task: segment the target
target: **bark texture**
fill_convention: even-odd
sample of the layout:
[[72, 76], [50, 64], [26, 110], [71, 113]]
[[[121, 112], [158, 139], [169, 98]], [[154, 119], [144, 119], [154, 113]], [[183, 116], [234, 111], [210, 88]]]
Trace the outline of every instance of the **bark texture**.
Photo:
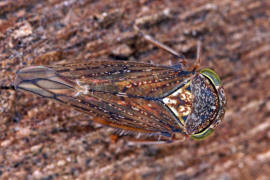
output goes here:
[[25, 93], [4, 90], [0, 90], [0, 179], [172, 179], [269, 179], [270, 175], [270, 22], [270, 0], [188, 0], [174, 1], [164, 0], [160, 1], [142, 0], [137, 1], [77, 0], [50, 0], [46, 1], [34, 0], [5, 0], [0, 2], [0, 86], [7, 86], [12, 84], [17, 70], [28, 65], [52, 65], [56, 63], [78, 62], [89, 61], [93, 59], [121, 59], [167, 65], [179, 61], [167, 53], [142, 40], [133, 29], [134, 23], [160, 41], [183, 53], [192, 62], [196, 55], [196, 45], [199, 39], [202, 41], [202, 66], [213, 68], [220, 75], [224, 85], [228, 101], [225, 117], [214, 135], [203, 141], [186, 140], [185, 142], [160, 145], [129, 146], [123, 138], [113, 144], [110, 138], [110, 129], [88, 121], [87, 116], [53, 102]]

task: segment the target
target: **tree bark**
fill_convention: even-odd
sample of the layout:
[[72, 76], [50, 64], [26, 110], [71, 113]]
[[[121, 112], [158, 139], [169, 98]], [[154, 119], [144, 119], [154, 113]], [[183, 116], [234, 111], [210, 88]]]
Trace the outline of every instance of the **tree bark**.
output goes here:
[[0, 2], [0, 86], [12, 85], [16, 71], [25, 66], [34, 65], [52, 65], [58, 63], [75, 63], [106, 59], [112, 60], [117, 59], [167, 65], [179, 61], [166, 52], [156, 48], [139, 37], [133, 27], [135, 23], [144, 31], [184, 55], [192, 65], [196, 57], [196, 43], [202, 40], [202, 67], [209, 67], [215, 70], [221, 77], [228, 101], [225, 118], [212, 136], [202, 142], [189, 139], [184, 142], [158, 145], [147, 145], [129, 146], [123, 138], [113, 143], [110, 138], [111, 129], [91, 122], [86, 115], [56, 103], [26, 93], [4, 90], [0, 90], [0, 179], [155, 179], [268, 179], [270, 175], [270, 36], [270, 0], [214, 0], [150, 1], [146, 0], [132, 1], [58, 0], [43, 1], [35, 0], [8, 0]]

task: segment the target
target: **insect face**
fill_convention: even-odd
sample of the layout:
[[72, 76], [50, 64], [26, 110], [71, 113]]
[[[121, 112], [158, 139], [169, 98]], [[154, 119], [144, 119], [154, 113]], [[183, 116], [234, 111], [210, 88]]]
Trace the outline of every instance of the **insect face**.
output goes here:
[[202, 139], [210, 135], [213, 130], [217, 125], [223, 118], [225, 111], [226, 101], [223, 87], [221, 85], [221, 81], [218, 75], [211, 69], [205, 68], [200, 71], [192, 80], [191, 85], [191, 91], [194, 96], [193, 103], [193, 107], [192, 112], [187, 120], [186, 125], [187, 134], [192, 134], [193, 139]]
[[206, 68], [197, 73], [187, 81], [184, 85], [168, 96], [162, 99], [162, 100], [169, 108], [175, 115], [179, 120], [179, 125], [184, 127], [185, 133], [192, 136], [195, 139], [203, 139], [210, 135], [216, 125], [220, 122], [224, 115], [226, 102], [225, 99], [224, 91], [221, 85], [221, 82], [217, 74], [212, 70]]

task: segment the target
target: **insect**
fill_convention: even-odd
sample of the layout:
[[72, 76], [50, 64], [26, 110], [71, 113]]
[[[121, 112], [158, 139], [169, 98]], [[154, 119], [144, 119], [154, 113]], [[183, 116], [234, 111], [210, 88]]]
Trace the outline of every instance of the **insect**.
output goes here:
[[[17, 72], [14, 85], [17, 90], [23, 90], [65, 104], [89, 115], [89, 120], [121, 130], [150, 138], [154, 142], [169, 142], [191, 136], [192, 138], [197, 140], [204, 139], [210, 135], [223, 118], [225, 111], [226, 101], [224, 91], [219, 77], [213, 70], [206, 68], [197, 71], [200, 57], [197, 60], [194, 67], [190, 69], [185, 69], [181, 66], [163, 66], [136, 62], [122, 61], [89, 61], [88, 63], [74, 64], [67, 64], [51, 66], [32, 66], [21, 69]], [[150, 42], [175, 55], [181, 57], [178, 53], [165, 45], [156, 41], [151, 37], [145, 34], [142, 34], [144, 38]]]

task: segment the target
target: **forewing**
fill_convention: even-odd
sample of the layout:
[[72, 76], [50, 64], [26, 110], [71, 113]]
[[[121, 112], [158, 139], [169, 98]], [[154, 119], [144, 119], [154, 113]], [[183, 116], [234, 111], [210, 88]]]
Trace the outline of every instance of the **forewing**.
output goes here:
[[[181, 130], [174, 116], [165, 107], [158, 98], [164, 95], [166, 89], [169, 91], [176, 87], [171, 85], [181, 81], [183, 77], [179, 76], [174, 68], [161, 67], [147, 64], [136, 63], [112, 62], [98, 62], [83, 64], [58, 66], [52, 67], [36, 66], [25, 68], [16, 73], [15, 88], [32, 92], [46, 98], [50, 98], [75, 108], [88, 114], [91, 119], [99, 123], [125, 130], [146, 133], [159, 134], [167, 136], [171, 136], [172, 132]], [[140, 83], [137, 85], [134, 83]]]
[[157, 66], [157, 65], [123, 61], [93, 61], [83, 64], [68, 64], [51, 67], [56, 71], [59, 76], [78, 82], [82, 85], [89, 85], [90, 91], [94, 91], [107, 92], [113, 94], [121, 93], [130, 95], [139, 96], [158, 98], [162, 97], [180, 85], [183, 80], [186, 79], [192, 75], [190, 72], [180, 70], [182, 69], [165, 66]]

